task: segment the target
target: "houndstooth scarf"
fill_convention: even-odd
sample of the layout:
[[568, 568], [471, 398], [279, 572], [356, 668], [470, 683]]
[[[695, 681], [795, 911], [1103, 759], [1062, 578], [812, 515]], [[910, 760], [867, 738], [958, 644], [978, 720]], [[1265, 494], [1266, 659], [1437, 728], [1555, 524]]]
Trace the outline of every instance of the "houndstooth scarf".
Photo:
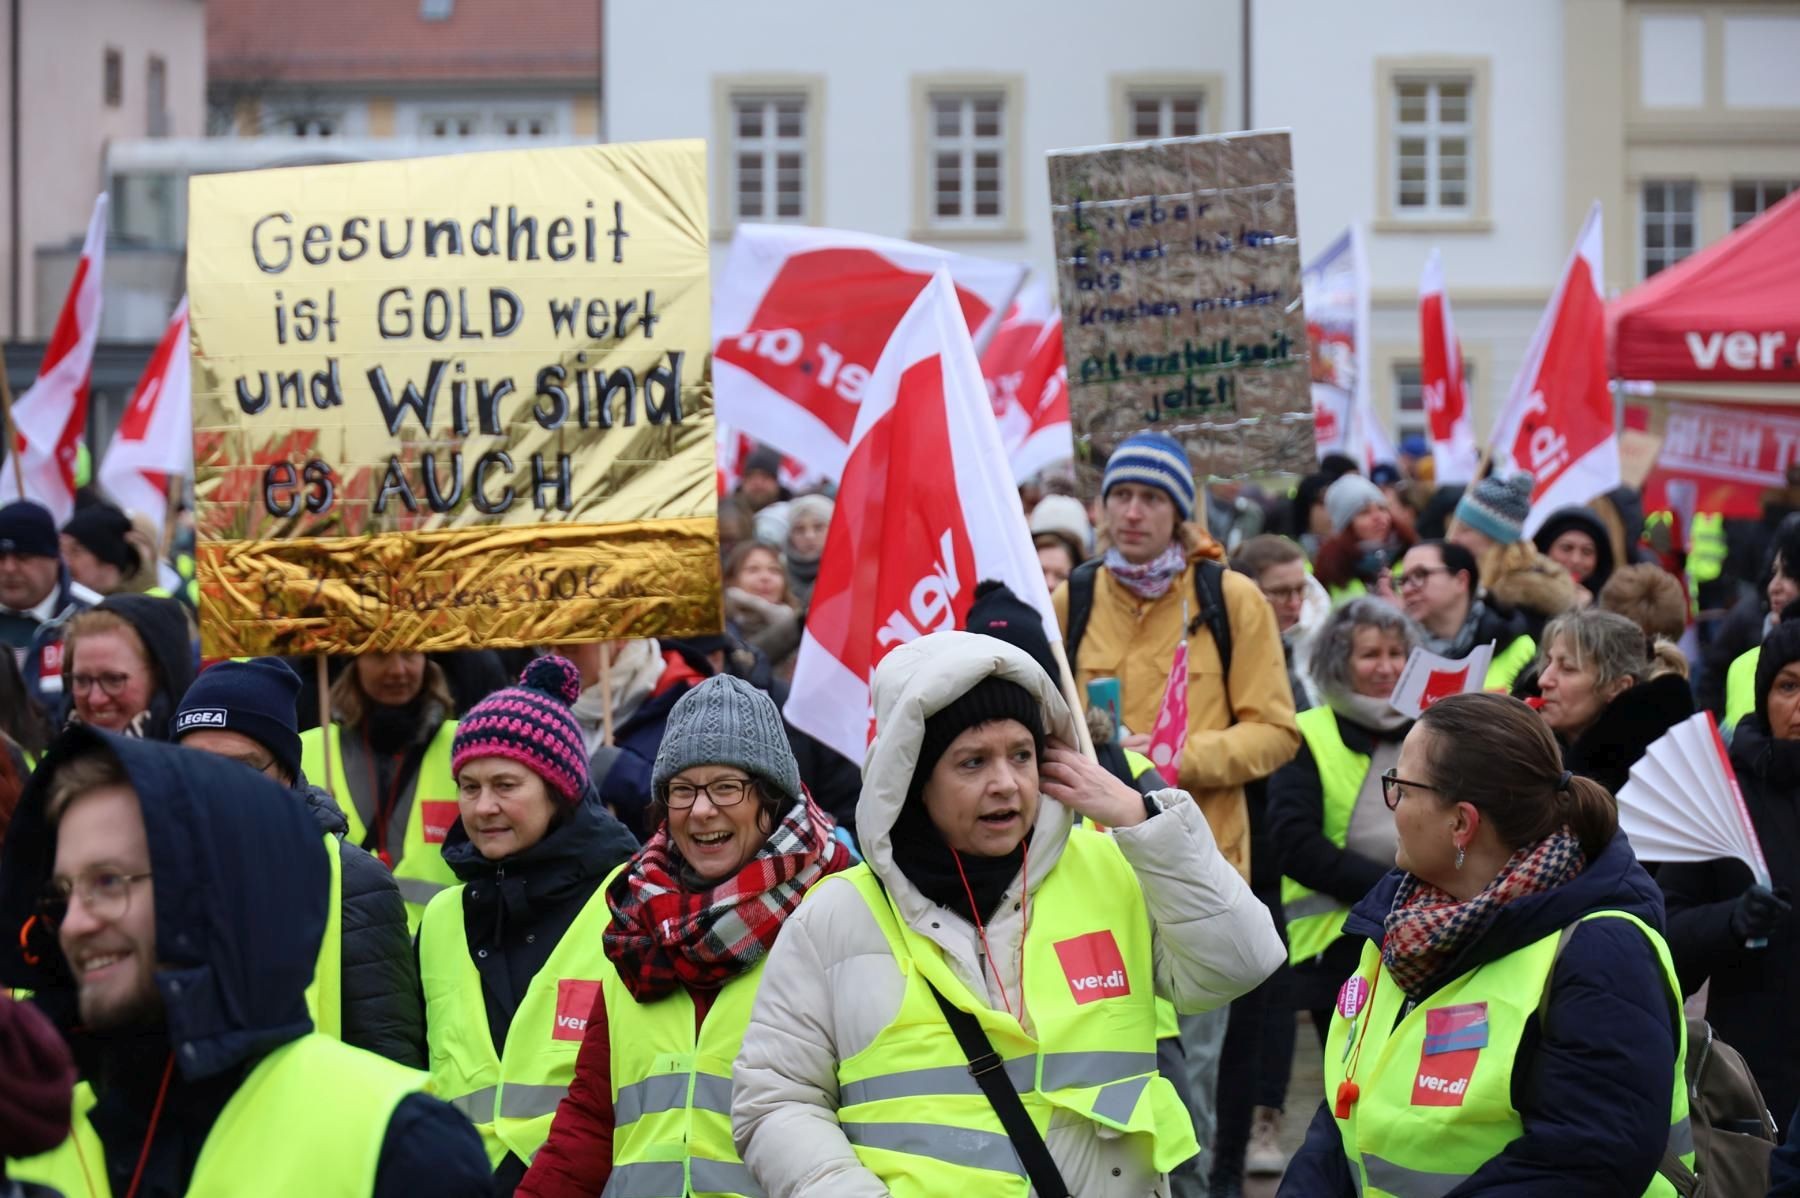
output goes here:
[[1435, 981], [1458, 957], [1463, 947], [1479, 939], [1502, 909], [1511, 901], [1560, 886], [1580, 874], [1586, 863], [1577, 838], [1566, 828], [1516, 851], [1494, 879], [1481, 892], [1466, 902], [1408, 873], [1402, 880], [1385, 921], [1381, 960], [1388, 973], [1415, 1001], [1433, 990]]
[[603, 934], [603, 947], [625, 986], [641, 1003], [661, 998], [680, 985], [698, 989], [716, 989], [765, 956], [784, 922], [814, 882], [853, 863], [846, 846], [835, 838], [833, 821], [805, 794], [790, 808], [759, 851], [738, 873], [706, 890], [690, 888], [681, 881], [689, 873], [664, 823], [608, 888], [607, 899], [612, 918]]

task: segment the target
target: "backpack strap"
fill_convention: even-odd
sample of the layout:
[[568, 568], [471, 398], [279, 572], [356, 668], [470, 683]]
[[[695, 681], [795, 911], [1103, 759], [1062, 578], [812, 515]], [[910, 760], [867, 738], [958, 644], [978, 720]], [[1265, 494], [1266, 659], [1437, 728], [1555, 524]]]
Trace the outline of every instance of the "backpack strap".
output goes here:
[[1195, 563], [1193, 574], [1196, 596], [1200, 610], [1187, 629], [1190, 636], [1203, 622], [1211, 633], [1221, 664], [1222, 685], [1229, 724], [1235, 724], [1237, 719], [1230, 695], [1229, 681], [1233, 655], [1232, 632], [1224, 594], [1223, 578], [1227, 567], [1215, 560], [1201, 559]]
[[1097, 575], [1103, 560], [1095, 557], [1076, 567], [1067, 580], [1068, 592], [1067, 627], [1064, 634], [1064, 645], [1072, 679], [1078, 676], [1078, 660], [1079, 648], [1091, 615]]

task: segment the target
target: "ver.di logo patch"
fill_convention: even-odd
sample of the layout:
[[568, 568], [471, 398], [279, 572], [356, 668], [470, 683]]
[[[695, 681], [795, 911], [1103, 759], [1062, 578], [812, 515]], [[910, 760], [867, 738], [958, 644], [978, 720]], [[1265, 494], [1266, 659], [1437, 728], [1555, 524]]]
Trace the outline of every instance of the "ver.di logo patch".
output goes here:
[[580, 1042], [584, 1037], [590, 1014], [597, 999], [601, 984], [598, 980], [559, 979], [555, 1019], [552, 1030], [552, 1040]]
[[1054, 943], [1054, 947], [1075, 1001], [1078, 1005], [1109, 998], [1129, 995], [1131, 990], [1123, 959], [1111, 932], [1105, 929]]
[[454, 800], [421, 800], [420, 804], [423, 841], [429, 844], [443, 844], [450, 830], [460, 819], [458, 803]]

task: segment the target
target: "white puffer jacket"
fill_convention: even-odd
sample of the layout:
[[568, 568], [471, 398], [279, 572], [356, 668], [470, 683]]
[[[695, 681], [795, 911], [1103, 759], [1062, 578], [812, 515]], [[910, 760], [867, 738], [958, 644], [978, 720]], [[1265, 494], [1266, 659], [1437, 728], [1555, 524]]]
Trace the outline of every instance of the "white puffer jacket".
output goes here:
[[[904, 983], [885, 938], [855, 888], [833, 883], [817, 890], [787, 922], [770, 955], [734, 1072], [733, 1127], [738, 1149], [770, 1198], [806, 1195], [851, 1198], [886, 1195], [886, 1188], [858, 1160], [838, 1123], [837, 1063], [865, 1049], [898, 1012]], [[997, 1011], [1005, 1006], [972, 923], [925, 898], [895, 866], [890, 836], [912, 779], [926, 719], [991, 674], [1019, 683], [1039, 700], [1051, 735], [1076, 743], [1069, 709], [1043, 672], [1023, 652], [990, 638], [944, 631], [892, 651], [875, 674], [874, 697], [878, 734], [865, 763], [857, 822], [867, 860], [911, 928], [938, 945], [949, 968]], [[1286, 954], [1267, 911], [1218, 851], [1205, 819], [1183, 790], [1159, 791], [1163, 813], [1113, 835], [1137, 875], [1153, 927], [1155, 989], [1185, 1014], [1214, 1009], [1256, 986], [1280, 965]], [[1086, 1197], [1162, 1195], [1165, 1186], [1139, 1145], [1074, 1114], [1058, 1114], [1050, 1125], [1046, 1142], [1072, 1192]], [[1059, 860], [1070, 829], [1070, 811], [1045, 796], [1030, 840], [1027, 885], [1036, 890]], [[986, 931], [1008, 994], [1020, 995], [1020, 884], [1015, 881]]]

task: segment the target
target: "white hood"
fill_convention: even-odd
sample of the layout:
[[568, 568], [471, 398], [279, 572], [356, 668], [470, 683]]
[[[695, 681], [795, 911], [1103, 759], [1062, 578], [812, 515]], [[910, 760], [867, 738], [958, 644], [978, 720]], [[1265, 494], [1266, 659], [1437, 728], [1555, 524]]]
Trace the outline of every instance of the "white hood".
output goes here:
[[[990, 676], [1016, 682], [1039, 702], [1047, 734], [1071, 745], [1078, 743], [1070, 710], [1051, 680], [1026, 652], [989, 636], [946, 630], [916, 640], [892, 651], [876, 670], [872, 690], [877, 733], [864, 761], [862, 790], [857, 809], [857, 830], [866, 861], [894, 898], [909, 924], [923, 918], [932, 906], [901, 873], [893, 860], [891, 834], [906, 799], [917, 763], [926, 720]], [[1043, 795], [1029, 846], [1028, 887], [1034, 889], [1059, 857], [1070, 826], [1069, 810]]]

